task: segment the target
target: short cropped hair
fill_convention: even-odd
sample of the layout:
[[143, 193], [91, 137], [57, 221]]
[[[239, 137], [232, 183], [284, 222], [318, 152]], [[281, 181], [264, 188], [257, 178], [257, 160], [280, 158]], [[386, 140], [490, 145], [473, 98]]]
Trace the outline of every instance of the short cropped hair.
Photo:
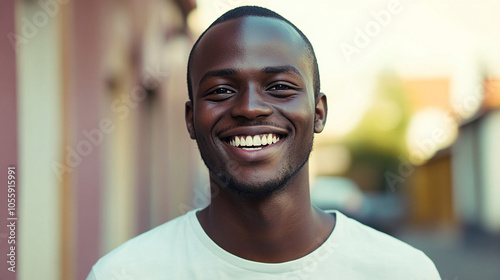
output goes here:
[[274, 18], [283, 21], [288, 24], [297, 31], [304, 41], [307, 49], [312, 59], [313, 73], [313, 80], [314, 96], [317, 97], [320, 92], [320, 85], [319, 70], [316, 56], [312, 45], [306, 36], [295, 25], [285, 18], [277, 13], [266, 8], [255, 6], [242, 6], [233, 9], [225, 13], [216, 20], [202, 33], [193, 46], [189, 55], [187, 70], [187, 81], [189, 100], [192, 101], [193, 97], [191, 77], [191, 65], [194, 51], [200, 41], [211, 28], [221, 23], [234, 19], [245, 17], [252, 17], [250, 16], [259, 17]]

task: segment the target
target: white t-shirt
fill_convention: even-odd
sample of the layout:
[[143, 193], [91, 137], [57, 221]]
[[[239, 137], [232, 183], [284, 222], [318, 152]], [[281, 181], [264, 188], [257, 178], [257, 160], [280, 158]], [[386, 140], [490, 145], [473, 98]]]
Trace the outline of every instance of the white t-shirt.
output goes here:
[[126, 242], [99, 260], [92, 268], [87, 280], [127, 280], [138, 279], [142, 280], [173, 279], [177, 280], [206, 279], [224, 280], [229, 279], [296, 279], [337, 279], [360, 280], [364, 279], [433, 280], [440, 279], [439, 273], [431, 260], [422, 252], [392, 237], [364, 225], [336, 211], [336, 226], [326, 241], [313, 252], [301, 258], [283, 263], [261, 263], [244, 259], [227, 252], [212, 241], [202, 228], [196, 216], [197, 209], [157, 227]]

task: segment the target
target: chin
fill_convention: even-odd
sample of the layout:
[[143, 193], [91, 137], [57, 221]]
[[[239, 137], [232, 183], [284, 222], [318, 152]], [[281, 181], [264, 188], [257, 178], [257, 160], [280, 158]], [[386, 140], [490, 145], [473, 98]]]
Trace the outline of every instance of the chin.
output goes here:
[[227, 189], [233, 193], [240, 197], [256, 199], [260, 199], [264, 198], [269, 197], [283, 190], [286, 184], [290, 178], [285, 178], [283, 179], [258, 183], [250, 184], [238, 182], [231, 182], [227, 185]]
[[[214, 174], [220, 187], [226, 189], [232, 193], [240, 197], [257, 199], [269, 197], [283, 190], [292, 177], [294, 177], [300, 168], [293, 170], [284, 170], [271, 172], [271, 174], [252, 174], [252, 176], [246, 176], [229, 174], [225, 172], [221, 172]], [[265, 175], [270, 175], [275, 177], [267, 180], [261, 180], [264, 178], [269, 177]]]

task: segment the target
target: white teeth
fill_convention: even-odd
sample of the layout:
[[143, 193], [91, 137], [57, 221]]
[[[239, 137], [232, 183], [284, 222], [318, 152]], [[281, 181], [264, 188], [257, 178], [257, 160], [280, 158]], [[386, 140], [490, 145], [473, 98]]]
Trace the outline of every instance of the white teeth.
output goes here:
[[247, 136], [246, 139], [246, 146], [250, 146], [249, 147], [253, 146], [253, 138], [251, 136]]
[[259, 135], [255, 135], [253, 138], [253, 146], [261, 146], [261, 139]]
[[[229, 140], [229, 144], [236, 147], [240, 147], [245, 149], [248, 150], [253, 150], [262, 149], [263, 147], [264, 146], [273, 144], [277, 143], [280, 139], [279, 136], [278, 136], [271, 134], [267, 134], [263, 135], [245, 136], [235, 136], [233, 139]], [[244, 147], [248, 147], [249, 148], [244, 148]]]
[[248, 150], [259, 150], [263, 148], [261, 147], [243, 147], [243, 149]]

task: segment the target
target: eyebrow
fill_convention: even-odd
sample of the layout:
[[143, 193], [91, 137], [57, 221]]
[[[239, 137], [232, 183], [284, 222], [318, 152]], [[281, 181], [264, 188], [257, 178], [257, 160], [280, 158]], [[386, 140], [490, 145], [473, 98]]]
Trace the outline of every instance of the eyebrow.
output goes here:
[[272, 66], [263, 68], [262, 71], [265, 73], [275, 73], [275, 74], [291, 72], [296, 74], [301, 77], [302, 77], [302, 75], [299, 70], [295, 67], [290, 65], [285, 65], [283, 66]]
[[202, 77], [199, 82], [199, 86], [200, 85], [206, 80], [209, 78], [216, 77], [231, 76], [236, 74], [238, 72], [234, 69], [228, 68], [226, 69], [221, 69], [209, 71], [205, 73]]
[[[302, 79], [302, 75], [299, 70], [295, 67], [290, 65], [284, 65], [282, 66], [270, 66], [262, 68], [261, 71], [267, 74], [291, 73], [293, 73], [301, 77]], [[220, 77], [236, 75], [237, 74], [237, 70], [232, 68], [224, 68], [226, 69], [221, 69], [213, 70], [206, 72], [202, 77], [199, 82], [199, 86], [200, 85], [206, 80], [210, 78], [216, 77]]]

